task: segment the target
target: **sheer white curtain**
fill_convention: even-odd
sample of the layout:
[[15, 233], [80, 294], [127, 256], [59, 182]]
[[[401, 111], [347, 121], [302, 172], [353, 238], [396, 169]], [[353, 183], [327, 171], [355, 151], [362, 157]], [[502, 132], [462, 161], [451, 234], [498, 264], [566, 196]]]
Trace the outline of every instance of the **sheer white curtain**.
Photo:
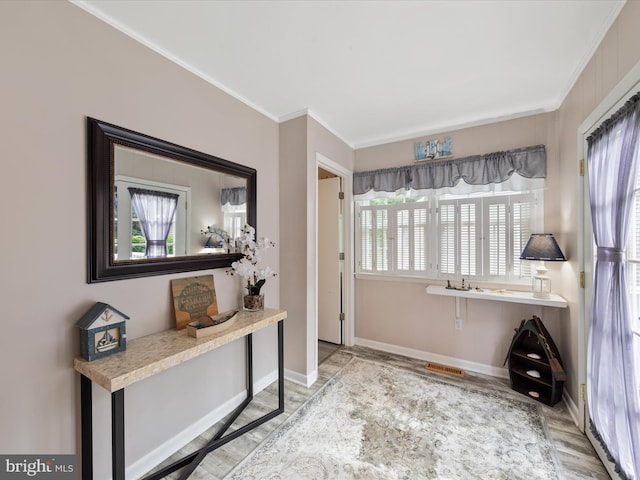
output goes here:
[[640, 480], [640, 393], [636, 369], [640, 368], [635, 362], [634, 337], [627, 285], [624, 249], [627, 243], [636, 175], [639, 163], [640, 131], [640, 97], [636, 94], [625, 106], [599, 127], [588, 139], [588, 164], [592, 222], [597, 251], [594, 285], [594, 293], [588, 355], [588, 399], [591, 427], [623, 478]]
[[167, 256], [167, 240], [175, 214], [179, 195], [175, 194], [157, 191], [148, 190], [137, 188], [128, 188], [131, 194], [132, 202], [136, 211], [146, 241], [145, 258], [161, 258]]

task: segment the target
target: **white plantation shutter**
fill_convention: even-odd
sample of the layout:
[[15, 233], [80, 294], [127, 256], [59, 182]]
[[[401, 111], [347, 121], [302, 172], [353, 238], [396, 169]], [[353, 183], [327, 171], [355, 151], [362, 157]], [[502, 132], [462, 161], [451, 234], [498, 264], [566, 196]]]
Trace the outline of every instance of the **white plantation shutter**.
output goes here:
[[428, 207], [421, 203], [398, 206], [395, 215], [396, 244], [395, 247], [396, 270], [409, 273], [420, 272], [425, 272], [427, 269], [427, 255], [426, 250], [427, 246], [428, 218]]
[[376, 254], [375, 259], [375, 271], [387, 271], [389, 268], [389, 250], [388, 227], [388, 209], [379, 209], [376, 210], [375, 221], [375, 250]]
[[361, 207], [359, 214], [359, 226], [358, 230], [359, 246], [359, 259], [358, 257], [359, 270], [365, 272], [383, 272], [389, 269], [388, 208], [372, 207]]
[[490, 277], [498, 277], [507, 275], [509, 263], [508, 208], [508, 198], [502, 198], [498, 199], [493, 199], [485, 204], [485, 210], [488, 222], [486, 225], [485, 238], [488, 239], [487, 259], [485, 266]]
[[459, 212], [459, 235], [460, 251], [459, 255], [460, 269], [460, 274], [464, 277], [471, 277], [476, 276], [478, 270], [478, 266], [477, 262], [480, 257], [479, 250], [478, 219], [479, 211], [477, 202], [460, 201], [458, 208]]
[[374, 243], [373, 210], [369, 208], [362, 208], [359, 217], [360, 222], [359, 229], [359, 243], [360, 247], [359, 256], [359, 265], [361, 271], [372, 272], [374, 269], [373, 261]]
[[438, 209], [439, 249], [439, 273], [447, 275], [452, 275], [456, 273], [456, 221], [455, 216], [456, 204], [454, 200], [450, 202], [440, 202]]
[[423, 272], [427, 271], [428, 263], [427, 261], [428, 255], [427, 247], [428, 223], [429, 210], [425, 207], [421, 207], [413, 209], [413, 270]]
[[396, 269], [400, 271], [406, 271], [410, 270], [410, 226], [409, 221], [410, 211], [407, 209], [402, 209], [396, 211], [396, 254]]
[[532, 232], [532, 216], [535, 203], [535, 196], [527, 194], [497, 197], [485, 200], [484, 205], [486, 219], [484, 236], [488, 244], [485, 249], [485, 277], [490, 280], [518, 280], [531, 277], [531, 262], [521, 261], [519, 257], [529, 239]]
[[531, 262], [520, 260], [520, 256], [529, 239], [532, 232], [532, 217], [533, 203], [534, 199], [530, 195], [517, 198], [513, 198], [511, 206], [512, 236], [512, 247], [511, 252], [513, 265], [512, 274], [515, 278], [530, 278], [532, 267]]
[[490, 275], [501, 276], [506, 275], [509, 267], [507, 252], [508, 242], [507, 205], [503, 204], [494, 204], [490, 210], [492, 217], [490, 220], [490, 245], [489, 249], [490, 263]]
[[480, 226], [480, 200], [447, 200], [439, 203], [439, 273], [445, 276], [457, 275], [468, 278], [477, 276], [481, 268], [479, 261], [481, 257]]

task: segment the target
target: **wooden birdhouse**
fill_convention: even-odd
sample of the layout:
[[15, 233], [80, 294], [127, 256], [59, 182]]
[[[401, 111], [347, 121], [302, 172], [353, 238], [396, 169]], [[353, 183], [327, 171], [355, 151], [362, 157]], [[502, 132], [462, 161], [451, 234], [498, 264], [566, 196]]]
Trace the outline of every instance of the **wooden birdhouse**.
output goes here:
[[82, 316], [76, 325], [81, 330], [80, 334], [81, 356], [87, 360], [92, 361], [126, 349], [126, 322], [129, 318], [128, 316], [107, 304], [100, 302], [96, 302], [94, 306]]

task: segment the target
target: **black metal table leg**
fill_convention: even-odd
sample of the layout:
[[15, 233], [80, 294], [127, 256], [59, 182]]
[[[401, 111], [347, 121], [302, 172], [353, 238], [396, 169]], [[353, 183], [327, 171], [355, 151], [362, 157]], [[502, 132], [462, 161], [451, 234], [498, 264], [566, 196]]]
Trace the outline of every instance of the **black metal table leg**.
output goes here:
[[81, 396], [81, 450], [82, 472], [82, 480], [93, 480], [93, 463], [92, 406], [92, 383], [89, 378], [81, 374], [80, 392]]
[[201, 449], [193, 459], [190, 464], [185, 467], [181, 472], [179, 480], [183, 480], [187, 479], [203, 460], [208, 453], [222, 445], [220, 441], [227, 429], [253, 399], [254, 390], [253, 385], [253, 360], [252, 337], [252, 332], [246, 336], [246, 368], [247, 390], [247, 396], [243, 403], [235, 412], [231, 419], [216, 434], [208, 443], [206, 446]]
[[253, 381], [253, 359], [252, 338], [252, 334], [248, 334], [246, 337], [246, 362], [247, 384], [247, 397], [252, 399], [254, 394]]
[[283, 340], [284, 320], [280, 320], [278, 323], [278, 378], [279, 400], [279, 407], [278, 409], [279, 413], [284, 412], [285, 403], [284, 396], [284, 350]]
[[[145, 477], [145, 480], [158, 480], [180, 469], [180, 480], [185, 479], [190, 476], [207, 454], [254, 429], [273, 418], [284, 412], [285, 405], [284, 376], [284, 320], [280, 320], [277, 325], [278, 333], [278, 407], [270, 412], [229, 433], [227, 431], [254, 397], [253, 382], [253, 359], [252, 334], [248, 334], [246, 338], [246, 361], [247, 397], [234, 411], [207, 444], [200, 449]], [[124, 394], [122, 390], [112, 394], [112, 415], [114, 442], [113, 458], [114, 480], [124, 480]], [[121, 477], [116, 473], [116, 469], [121, 469]], [[116, 458], [120, 458], [122, 465], [117, 464]], [[115, 451], [117, 444], [119, 448], [119, 453]]]
[[124, 421], [124, 388], [112, 393], [112, 471], [114, 480], [125, 480], [125, 461], [124, 454], [125, 450]]

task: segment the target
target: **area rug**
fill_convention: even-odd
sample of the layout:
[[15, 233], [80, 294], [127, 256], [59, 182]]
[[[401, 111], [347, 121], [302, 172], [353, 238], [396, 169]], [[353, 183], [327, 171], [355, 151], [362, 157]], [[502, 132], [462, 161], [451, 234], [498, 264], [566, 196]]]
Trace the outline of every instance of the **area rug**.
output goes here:
[[241, 462], [226, 478], [231, 479], [332, 479], [425, 479], [550, 480], [562, 478], [555, 451], [538, 404], [475, 388], [470, 388], [390, 366], [355, 357], [312, 398], [293, 414], [250, 455]]

